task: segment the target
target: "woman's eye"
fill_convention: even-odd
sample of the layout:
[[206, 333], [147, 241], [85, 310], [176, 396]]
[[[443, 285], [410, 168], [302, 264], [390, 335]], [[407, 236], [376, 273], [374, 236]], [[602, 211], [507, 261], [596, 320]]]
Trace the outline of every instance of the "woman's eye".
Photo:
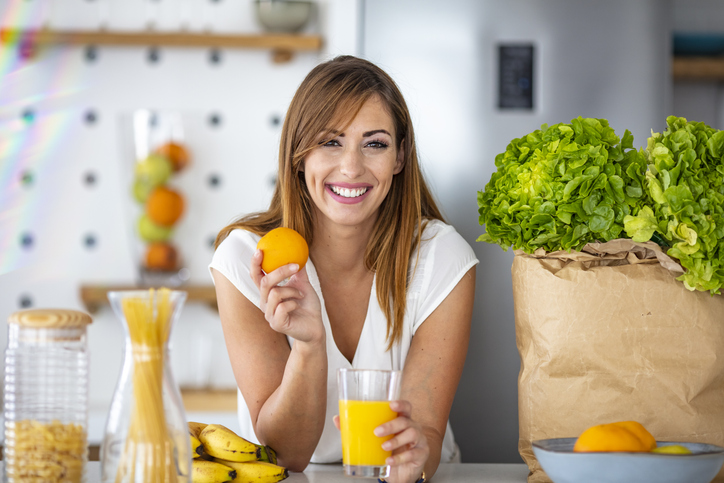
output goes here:
[[321, 145], [326, 146], [340, 146], [340, 144], [336, 139], [332, 139], [325, 142], [320, 143]]
[[382, 141], [372, 141], [367, 144], [368, 147], [377, 148], [384, 148], [388, 147], [388, 144]]

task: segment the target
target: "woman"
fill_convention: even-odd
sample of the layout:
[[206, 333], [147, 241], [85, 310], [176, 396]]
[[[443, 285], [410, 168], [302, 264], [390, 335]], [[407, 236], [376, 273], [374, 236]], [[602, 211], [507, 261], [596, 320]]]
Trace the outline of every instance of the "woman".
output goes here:
[[[309, 462], [339, 462], [342, 456], [338, 422], [336, 371], [341, 367], [403, 370], [401, 400], [390, 403], [398, 418], [377, 428], [378, 436], [395, 435], [384, 447], [392, 451], [390, 482], [405, 483], [431, 478], [440, 463], [460, 459], [447, 419], [467, 353], [477, 260], [470, 246], [442, 218], [420, 172], [410, 115], [400, 91], [389, 76], [370, 62], [346, 55], [317, 66], [308, 74], [292, 100], [283, 126], [276, 188], [268, 211], [243, 217], [220, 231], [211, 267], [226, 344], [241, 396], [239, 408], [243, 436], [275, 448], [279, 462], [294, 471], [302, 471]], [[309, 244], [310, 258], [304, 269], [291, 264], [265, 274], [261, 269], [262, 254], [255, 247], [261, 235], [280, 225], [299, 231]]]

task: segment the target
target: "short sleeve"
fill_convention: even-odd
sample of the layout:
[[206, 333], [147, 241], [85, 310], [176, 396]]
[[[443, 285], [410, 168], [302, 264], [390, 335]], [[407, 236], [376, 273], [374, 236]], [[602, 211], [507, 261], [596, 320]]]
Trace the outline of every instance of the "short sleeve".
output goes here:
[[221, 243], [216, 249], [208, 270], [214, 269], [222, 274], [250, 301], [258, 307], [260, 306], [260, 294], [258, 289], [253, 283], [250, 276], [250, 263], [260, 237], [243, 229], [234, 229]]
[[422, 236], [417, 267], [414, 270], [409, 290], [415, 308], [411, 331], [413, 335], [417, 329], [444, 300], [468, 271], [479, 262], [472, 248], [462, 236], [451, 226], [438, 221], [430, 221], [426, 227]]

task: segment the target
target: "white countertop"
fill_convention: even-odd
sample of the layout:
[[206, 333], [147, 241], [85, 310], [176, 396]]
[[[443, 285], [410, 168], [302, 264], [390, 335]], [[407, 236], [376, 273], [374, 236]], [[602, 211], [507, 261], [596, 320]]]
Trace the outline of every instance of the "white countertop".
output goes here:
[[[526, 483], [529, 470], [525, 464], [488, 464], [470, 463], [468, 464], [441, 464], [436, 474], [432, 479], [432, 483]], [[337, 464], [324, 465], [311, 463], [303, 473], [293, 473], [284, 481], [290, 483], [327, 483], [354, 482], [356, 478], [345, 478], [342, 473], [341, 465]], [[100, 481], [100, 462], [88, 462], [88, 483], [95, 483]], [[370, 482], [375, 481], [370, 479], [359, 479], [360, 482]]]

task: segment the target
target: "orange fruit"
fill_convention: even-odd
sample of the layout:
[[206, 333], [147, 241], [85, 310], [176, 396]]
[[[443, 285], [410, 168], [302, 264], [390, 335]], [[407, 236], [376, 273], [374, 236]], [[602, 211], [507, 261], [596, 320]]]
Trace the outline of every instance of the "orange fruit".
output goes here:
[[645, 435], [652, 436], [640, 424], [631, 421], [627, 421], [593, 426], [585, 430], [578, 438], [573, 449], [574, 452], [647, 452], [652, 449], [651, 443]]
[[184, 199], [182, 195], [174, 190], [164, 186], [161, 186], [154, 189], [148, 196], [146, 203], [146, 212], [149, 218], [155, 223], [164, 227], [170, 227], [176, 223], [183, 213], [184, 209]]
[[173, 171], [176, 172], [180, 171], [188, 165], [190, 161], [190, 155], [187, 149], [182, 145], [176, 142], [170, 141], [158, 147], [155, 151], [156, 154], [159, 154], [167, 158], [171, 163]]
[[652, 450], [658, 446], [655, 439], [651, 434], [642, 424], [635, 421], [623, 421], [619, 422], [611, 423], [613, 424], [627, 429], [633, 433], [650, 449], [647, 450]]
[[148, 245], [146, 250], [145, 261], [146, 268], [150, 270], [154, 270], [171, 271], [176, 269], [178, 265], [178, 253], [175, 247], [169, 243], [161, 242], [156, 242]]
[[291, 263], [295, 263], [299, 265], [300, 269], [305, 265], [308, 259], [308, 246], [305, 239], [297, 232], [292, 229], [284, 227], [280, 227], [270, 231], [259, 240], [257, 248], [261, 250], [263, 254], [262, 267], [263, 271], [267, 274], [280, 267]]

